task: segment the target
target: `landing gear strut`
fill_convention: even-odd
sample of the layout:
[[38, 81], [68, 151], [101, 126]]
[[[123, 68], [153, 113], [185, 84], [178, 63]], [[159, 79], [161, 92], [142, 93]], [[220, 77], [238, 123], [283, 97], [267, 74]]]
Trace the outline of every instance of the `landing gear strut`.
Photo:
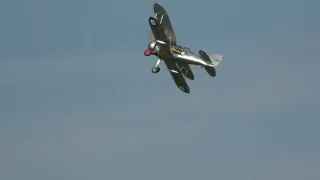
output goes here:
[[156, 64], [155, 67], [152, 68], [152, 73], [157, 73], [161, 70], [160, 69], [159, 65], [161, 60], [159, 59], [158, 59]]

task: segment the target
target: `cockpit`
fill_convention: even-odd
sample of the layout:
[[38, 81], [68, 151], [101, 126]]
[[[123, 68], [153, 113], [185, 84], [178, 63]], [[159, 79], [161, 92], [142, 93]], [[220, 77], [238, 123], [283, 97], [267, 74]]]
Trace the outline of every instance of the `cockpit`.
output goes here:
[[191, 51], [192, 50], [188, 47], [184, 47], [180, 45], [177, 45], [178, 48], [182, 50], [187, 50]]

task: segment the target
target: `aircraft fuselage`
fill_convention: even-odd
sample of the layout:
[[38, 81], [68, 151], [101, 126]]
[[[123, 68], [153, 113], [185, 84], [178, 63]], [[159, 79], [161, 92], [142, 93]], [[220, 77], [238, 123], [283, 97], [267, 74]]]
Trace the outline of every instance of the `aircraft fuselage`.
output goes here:
[[175, 59], [179, 61], [183, 61], [189, 64], [196, 65], [205, 65], [206, 63], [207, 62], [203, 61], [197, 53], [195, 53], [188, 48], [177, 45], [178, 46], [171, 46], [170, 49], [171, 53], [174, 58]]
[[160, 59], [163, 59], [163, 57], [166, 57], [166, 59], [171, 59], [177, 61], [181, 61], [187, 63], [187, 64], [205, 66], [211, 66], [211, 64], [209, 64], [201, 58], [201, 56], [197, 53], [193, 52], [190, 48], [179, 45], [171, 45], [169, 51], [164, 51], [164, 53], [161, 49], [161, 44], [165, 44], [166, 43], [158, 40], [153, 40], [155, 41], [150, 42], [148, 48], [150, 50], [145, 50], [149, 52], [145, 52], [147, 56], [152, 54], [156, 56]]

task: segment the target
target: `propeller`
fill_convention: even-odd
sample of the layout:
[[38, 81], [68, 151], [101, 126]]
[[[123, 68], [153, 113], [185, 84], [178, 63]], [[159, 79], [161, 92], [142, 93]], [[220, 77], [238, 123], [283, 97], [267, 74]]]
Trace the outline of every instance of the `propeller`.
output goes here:
[[151, 30], [149, 28], [148, 35], [148, 43], [152, 42], [154, 39], [155, 41], [155, 39]]

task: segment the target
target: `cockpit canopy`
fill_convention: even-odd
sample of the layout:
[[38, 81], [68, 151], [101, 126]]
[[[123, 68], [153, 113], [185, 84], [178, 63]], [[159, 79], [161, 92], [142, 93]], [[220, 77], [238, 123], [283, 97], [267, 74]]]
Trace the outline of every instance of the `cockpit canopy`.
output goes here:
[[182, 50], [190, 50], [188, 51], [192, 50], [188, 47], [185, 47], [180, 45], [177, 45], [178, 48]]

